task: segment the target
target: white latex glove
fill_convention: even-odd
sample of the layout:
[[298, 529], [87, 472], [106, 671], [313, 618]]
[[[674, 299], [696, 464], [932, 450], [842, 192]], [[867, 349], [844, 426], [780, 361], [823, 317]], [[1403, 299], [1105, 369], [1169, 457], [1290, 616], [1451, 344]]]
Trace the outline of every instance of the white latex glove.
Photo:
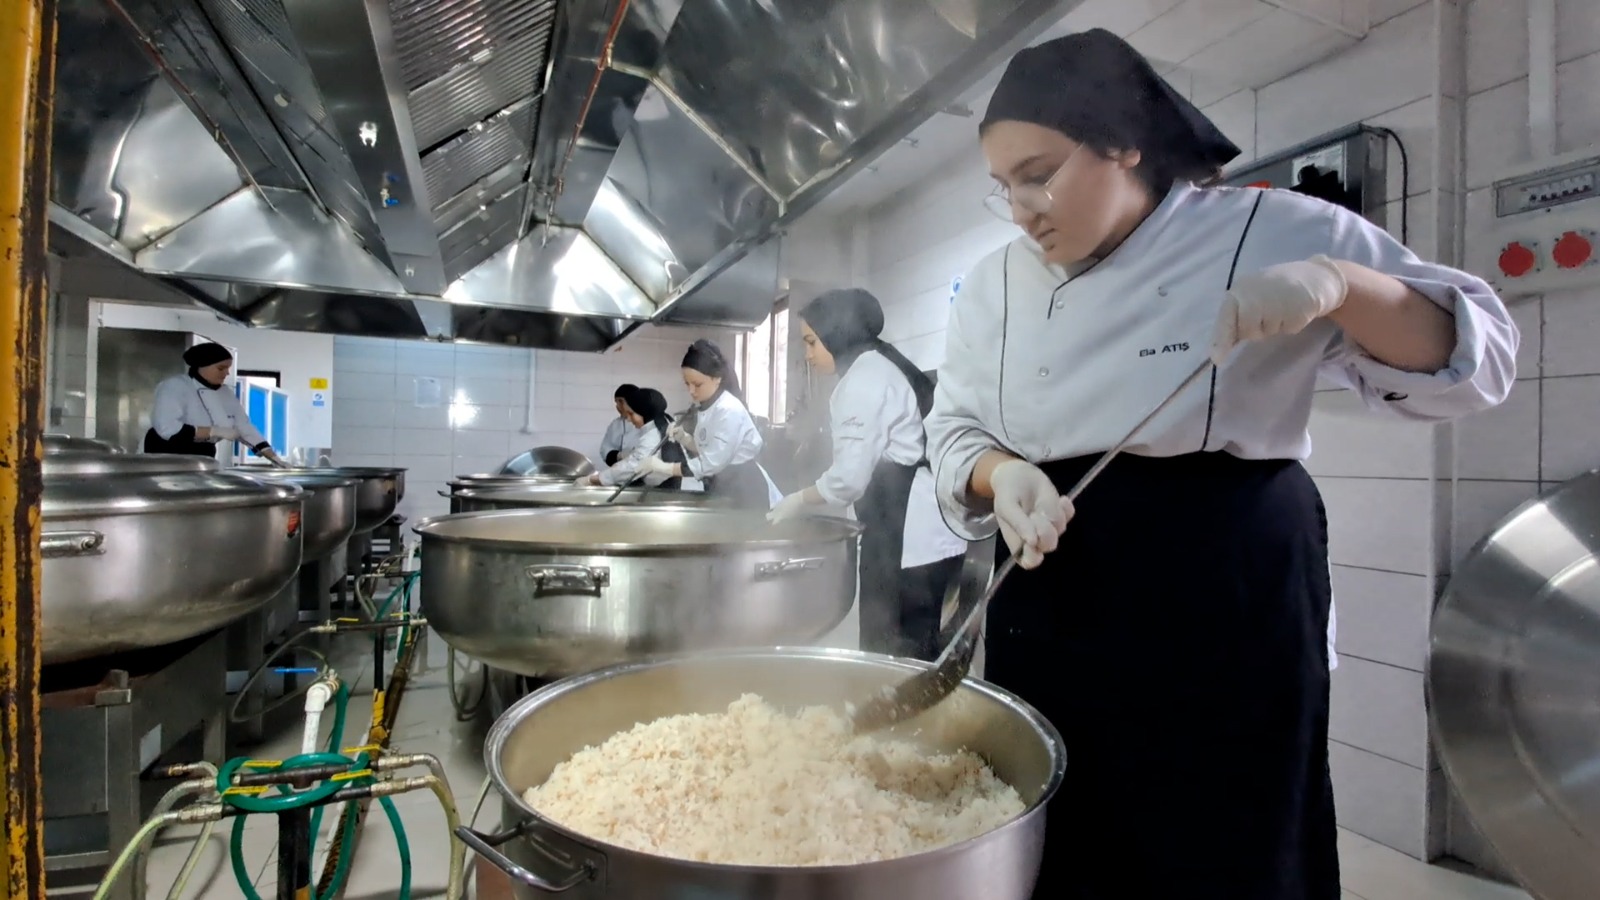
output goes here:
[[674, 464], [665, 462], [658, 457], [651, 456], [641, 461], [636, 473], [636, 477], [642, 478], [654, 475], [673, 477], [677, 475]]
[[805, 499], [803, 490], [791, 494], [785, 497], [768, 513], [767, 518], [768, 522], [776, 523], [801, 516], [806, 514], [809, 505]]
[[599, 476], [598, 473], [580, 476], [574, 480], [573, 485], [579, 487], [595, 486], [599, 484]]
[[1074, 512], [1072, 503], [1058, 493], [1048, 476], [1035, 466], [1022, 460], [1010, 460], [996, 466], [991, 472], [990, 482], [994, 495], [994, 508], [1002, 536], [1021, 567], [1027, 569], [1036, 568], [1043, 560], [1043, 555], [1056, 549], [1060, 534], [1064, 531]]
[[1342, 271], [1327, 256], [1319, 255], [1308, 260], [1275, 265], [1237, 281], [1228, 294], [1218, 318], [1211, 353], [1214, 362], [1219, 366], [1238, 344], [1248, 341], [1298, 333], [1313, 322], [1337, 310], [1346, 300], [1348, 284]]
[[679, 424], [675, 423], [669, 427], [666, 439], [678, 443], [688, 452], [697, 453], [697, 447], [693, 435]]
[[231, 441], [238, 440], [240, 436], [239, 430], [230, 426], [213, 426], [209, 428], [209, 439], [216, 442]]
[[259, 455], [268, 460], [271, 465], [278, 468], [290, 468], [289, 464], [273, 449], [269, 447], [264, 449]]

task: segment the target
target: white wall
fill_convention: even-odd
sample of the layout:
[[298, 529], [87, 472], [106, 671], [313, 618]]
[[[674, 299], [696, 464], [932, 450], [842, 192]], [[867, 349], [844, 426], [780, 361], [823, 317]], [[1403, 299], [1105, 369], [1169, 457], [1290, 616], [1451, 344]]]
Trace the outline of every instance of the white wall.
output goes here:
[[[1435, 856], [1443, 846], [1444, 784], [1430, 746], [1423, 695], [1423, 672], [1432, 604], [1450, 568], [1452, 543], [1469, 546], [1501, 512], [1535, 492], [1541, 478], [1565, 477], [1600, 460], [1579, 446], [1600, 444], [1600, 305], [1573, 298], [1515, 310], [1525, 330], [1524, 375], [1531, 378], [1503, 408], [1459, 425], [1462, 486], [1456, 491], [1453, 429], [1392, 423], [1341, 411], [1341, 397], [1322, 397], [1312, 425], [1316, 452], [1309, 464], [1329, 507], [1342, 665], [1335, 676], [1331, 750], [1341, 821], [1346, 827], [1415, 856]], [[1206, 112], [1253, 160], [1356, 121], [1397, 131], [1409, 151], [1409, 244], [1425, 257], [1456, 263], [1460, 203], [1462, 110], [1466, 109], [1469, 184], [1484, 184], [1485, 153], [1509, 162], [1526, 143], [1521, 98], [1512, 82], [1526, 73], [1515, 68], [1519, 36], [1509, 22], [1524, 14], [1522, 1], [1476, 0], [1467, 11], [1451, 0], [1388, 0], [1373, 4], [1374, 29], [1352, 49], [1273, 84], [1223, 97], [1199, 96]], [[975, 143], [920, 188], [894, 196], [851, 224], [868, 248], [855, 268], [888, 308], [888, 337], [924, 366], [941, 362], [952, 278], [1016, 234], [1012, 226], [992, 220], [980, 204], [990, 185]], [[1565, 144], [1600, 137], [1600, 94], [1588, 88], [1600, 73], [1600, 2], [1562, 0], [1561, 136]], [[1398, 233], [1402, 192], [1400, 157], [1391, 147], [1384, 223]], [[1547, 343], [1551, 316], [1562, 317], [1557, 383], [1548, 343], [1539, 375], [1541, 314]], [[1466, 94], [1466, 83], [1497, 95]]]
[[[662, 391], [674, 411], [689, 404], [679, 365], [688, 344], [698, 337], [710, 337], [732, 355], [734, 337], [728, 332], [645, 327], [605, 354], [597, 354], [341, 337], [334, 340], [334, 389], [333, 458], [340, 465], [394, 465], [408, 468], [407, 493], [400, 512], [414, 519], [448, 512], [448, 502], [438, 494], [454, 475], [496, 471], [508, 458], [538, 445], [560, 445], [580, 450], [598, 462], [598, 445], [608, 423], [616, 417], [612, 400], [616, 385], [628, 382]], [[444, 395], [445, 405], [431, 408], [417, 406], [417, 380], [436, 379]], [[533, 397], [534, 428], [526, 430], [530, 385]]]
[[[334, 364], [332, 336], [248, 328], [221, 319], [202, 309], [179, 309], [101, 301], [92, 305], [90, 317], [93, 328], [108, 327], [195, 333], [237, 350], [235, 369], [275, 370], [282, 375], [282, 387], [292, 398], [287, 447], [275, 448], [285, 452], [297, 446], [328, 447], [333, 433], [333, 396], [328, 390], [312, 390], [311, 379], [332, 379]], [[315, 394], [321, 394], [327, 405], [318, 408], [312, 405]], [[185, 370], [181, 360], [174, 359], [171, 367], [175, 374]]]

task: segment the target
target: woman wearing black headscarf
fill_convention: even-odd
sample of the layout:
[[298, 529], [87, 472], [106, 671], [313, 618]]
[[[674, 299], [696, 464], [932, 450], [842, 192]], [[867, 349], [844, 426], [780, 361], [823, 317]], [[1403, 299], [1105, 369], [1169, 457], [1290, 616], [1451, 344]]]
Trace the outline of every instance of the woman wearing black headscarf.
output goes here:
[[[1047, 842], [1035, 897], [1214, 900], [1336, 900], [1340, 895], [1327, 750], [1329, 687], [1326, 635], [1330, 604], [1325, 513], [1305, 468], [1312, 392], [1320, 375], [1354, 389], [1374, 408], [1416, 421], [1443, 421], [1499, 404], [1512, 384], [1517, 334], [1502, 303], [1482, 279], [1419, 259], [1382, 230], [1342, 208], [1292, 192], [1204, 187], [1239, 151], [1122, 40], [1100, 29], [1022, 50], [1008, 65], [980, 127], [981, 146], [998, 185], [989, 205], [1028, 233], [976, 264], [953, 305], [928, 435], [940, 504], [955, 531], [973, 540], [999, 530], [1019, 565], [992, 602], [987, 629], [986, 678], [1023, 696], [1059, 728], [1067, 744], [1066, 780], [1050, 807]], [[1216, 364], [1152, 421], [1072, 504], [1061, 496], [1143, 417], [1203, 366]]]
[[639, 473], [700, 479], [708, 493], [722, 497], [738, 508], [768, 510], [782, 497], [756, 460], [765, 443], [741, 398], [737, 376], [717, 345], [703, 338], [692, 343], [682, 362], [683, 381], [696, 407], [693, 435], [674, 424], [667, 438], [681, 445], [690, 458], [681, 463], [653, 457], [641, 461]]
[[241, 441], [257, 454], [280, 468], [285, 463], [251, 421], [235, 393], [224, 388], [233, 363], [232, 354], [217, 343], [203, 343], [189, 348], [182, 356], [189, 368], [187, 373], [170, 377], [158, 383], [150, 416], [151, 425], [144, 438], [143, 449], [145, 453], [166, 453], [216, 457], [218, 442]]
[[[622, 457], [605, 469], [578, 479], [583, 484], [613, 487], [632, 483], [639, 475], [640, 466], [646, 459], [658, 456], [668, 462], [682, 461], [681, 452], [675, 443], [667, 441], [666, 436], [671, 429], [673, 418], [667, 411], [668, 404], [664, 396], [657, 390], [626, 385], [626, 391], [618, 397], [624, 406], [624, 419], [638, 434], [634, 446]], [[681, 488], [681, 479], [657, 474], [642, 479], [648, 486], [669, 489]]]
[[941, 610], [947, 587], [959, 572], [967, 542], [954, 535], [938, 515], [931, 474], [926, 463], [923, 420], [933, 403], [934, 383], [893, 346], [879, 339], [885, 323], [880, 302], [866, 290], [852, 289], [824, 293], [799, 312], [807, 362], [820, 374], [838, 373], [839, 379], [829, 401], [833, 462], [816, 483], [783, 499], [768, 516], [774, 522], [831, 506], [852, 506], [863, 528], [860, 555], [859, 604], [860, 646], [865, 650], [932, 660], [937, 654]]

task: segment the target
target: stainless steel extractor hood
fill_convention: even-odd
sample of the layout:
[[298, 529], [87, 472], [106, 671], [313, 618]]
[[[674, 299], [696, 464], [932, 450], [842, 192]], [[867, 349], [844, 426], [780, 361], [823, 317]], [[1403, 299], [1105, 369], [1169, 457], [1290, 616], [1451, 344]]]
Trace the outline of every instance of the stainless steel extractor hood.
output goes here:
[[129, 293], [185, 297], [254, 327], [602, 351], [645, 321], [751, 326], [765, 317], [776, 294], [783, 228], [1076, 4], [1051, 0], [62, 0], [51, 238], [66, 267], [125, 275]]

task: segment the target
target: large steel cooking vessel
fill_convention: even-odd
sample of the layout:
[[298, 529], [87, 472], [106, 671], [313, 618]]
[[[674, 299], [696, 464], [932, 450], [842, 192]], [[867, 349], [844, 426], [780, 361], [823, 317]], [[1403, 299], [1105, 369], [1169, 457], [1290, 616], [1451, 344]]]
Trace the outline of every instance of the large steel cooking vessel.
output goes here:
[[301, 467], [275, 470], [282, 476], [328, 476], [354, 478], [359, 482], [356, 488], [356, 520], [353, 534], [360, 535], [373, 531], [385, 522], [393, 515], [397, 505], [404, 495], [406, 469], [402, 468], [372, 467]]
[[1519, 507], [1497, 525], [1459, 564], [1434, 614], [1426, 680], [1430, 712], [1440, 758], [1473, 823], [1522, 885], [1539, 900], [1592, 900], [1600, 889], [1600, 678], [1600, 473], [1591, 471]]
[[559, 446], [542, 446], [534, 448], [508, 460], [501, 468], [501, 474], [516, 475], [538, 475], [558, 477], [571, 481], [581, 476], [592, 474], [596, 471], [594, 464], [587, 456], [576, 450]]
[[[929, 664], [849, 651], [814, 649], [766, 649], [721, 652], [627, 664], [558, 682], [522, 699], [495, 722], [485, 744], [485, 764], [502, 799], [504, 832], [489, 839], [463, 829], [457, 834], [515, 878], [517, 897], [536, 898], [557, 892], [576, 900], [654, 900], [661, 897], [714, 897], [723, 900], [885, 900], [889, 898], [1027, 900], [1036, 880], [1045, 830], [1045, 804], [1061, 783], [1066, 761], [1061, 736], [1034, 709], [1006, 691], [973, 679], [966, 680], [949, 699], [887, 734], [912, 739], [934, 750], [969, 749], [989, 761], [999, 777], [1017, 789], [1028, 806], [1022, 815], [1004, 826], [966, 842], [909, 857], [852, 866], [810, 867], [727, 866], [681, 861], [618, 847], [582, 836], [545, 819], [522, 800], [522, 791], [543, 782], [558, 763], [635, 725], [669, 715], [720, 711], [743, 693], [755, 693], [785, 708], [838, 702], [871, 693]], [[502, 844], [504, 855], [486, 846]]]
[[517, 487], [485, 488], [464, 488], [451, 495], [451, 512], [476, 512], [507, 509], [616, 506], [623, 507], [703, 507], [716, 504], [713, 496], [702, 491], [624, 489], [620, 493], [613, 487], [588, 487], [562, 483], [553, 485], [529, 485]]
[[270, 484], [220, 469], [215, 460], [200, 457], [114, 453], [66, 448], [46, 438], [41, 532], [44, 663], [53, 664], [177, 642], [218, 628], [257, 609], [292, 579], [302, 560], [301, 515], [303, 491], [291, 484]]
[[347, 542], [355, 532], [357, 517], [357, 493], [362, 481], [354, 477], [281, 470], [262, 466], [255, 466], [236, 470], [251, 477], [298, 486], [305, 492], [302, 516], [303, 542], [303, 560], [308, 561], [326, 559]]
[[773, 525], [759, 512], [713, 509], [565, 508], [468, 513], [428, 519], [414, 529], [422, 536], [421, 606], [432, 628], [457, 650], [496, 668], [531, 676], [571, 674], [655, 653], [722, 647], [809, 643], [825, 635], [843, 619], [854, 601], [859, 525], [839, 518], [805, 518]]

